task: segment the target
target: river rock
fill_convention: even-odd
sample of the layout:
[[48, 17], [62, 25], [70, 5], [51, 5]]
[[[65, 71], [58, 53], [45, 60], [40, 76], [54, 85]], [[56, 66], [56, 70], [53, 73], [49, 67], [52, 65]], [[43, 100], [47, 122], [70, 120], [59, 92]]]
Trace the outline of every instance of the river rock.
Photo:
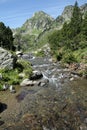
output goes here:
[[21, 51], [16, 51], [16, 55], [19, 57], [21, 57], [23, 54], [23, 52]]
[[28, 60], [33, 58], [34, 57], [32, 53], [25, 53], [27, 54], [23, 54], [22, 57], [24, 59]]
[[43, 77], [42, 73], [39, 71], [33, 71], [33, 73], [31, 77], [30, 76], [30, 80], [35, 80], [39, 79]]
[[13, 88], [12, 84], [9, 88], [9, 89], [11, 93], [15, 93], [16, 91], [14, 86]]
[[79, 127], [79, 130], [87, 130], [87, 126], [83, 124], [83, 125]]
[[19, 78], [24, 78], [25, 77], [25, 73], [19, 73]]
[[8, 89], [9, 87], [9, 85], [8, 84], [4, 84], [2, 88], [4, 91]]
[[49, 81], [48, 79], [45, 79], [41, 80], [38, 84], [38, 86], [45, 87], [43, 86], [48, 86], [46, 85], [50, 82]]
[[25, 79], [21, 82], [20, 86], [23, 86], [21, 87], [26, 86], [35, 86], [33, 85], [37, 84], [37, 82], [27, 79]]
[[72, 77], [71, 76], [70, 81], [73, 81], [74, 79], [74, 77]]
[[16, 61], [13, 56], [10, 52], [0, 47], [0, 66], [1, 70], [3, 68], [13, 69], [15, 62]]

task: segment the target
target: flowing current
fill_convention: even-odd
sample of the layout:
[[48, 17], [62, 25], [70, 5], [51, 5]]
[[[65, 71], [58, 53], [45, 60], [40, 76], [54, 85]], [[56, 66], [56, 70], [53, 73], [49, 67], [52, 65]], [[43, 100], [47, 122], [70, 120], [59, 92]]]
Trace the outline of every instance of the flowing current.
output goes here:
[[49, 85], [52, 86], [53, 85], [55, 87], [59, 88], [59, 85], [61, 88], [60, 84], [62, 84], [64, 82], [68, 82], [70, 77], [70, 74], [68, 69], [66, 69], [62, 68], [60, 64], [58, 63], [54, 63], [48, 58], [38, 58], [34, 59], [31, 59], [30, 62], [32, 63], [34, 71], [35, 70], [41, 71], [43, 75], [43, 79], [48, 79], [49, 81]]
[[[59, 109], [63, 109], [61, 110], [62, 112], [60, 113], [65, 113], [65, 117], [63, 114], [63, 118], [66, 118], [65, 121], [66, 126], [63, 126], [65, 128], [61, 128], [62, 126], [58, 127], [59, 130], [63, 129], [66, 130], [71, 129], [75, 130], [77, 129], [86, 130], [87, 128], [87, 94], [87, 79], [81, 79], [83, 78], [76, 76], [78, 75], [72, 75], [68, 69], [64, 68], [63, 69], [59, 63], [54, 63], [48, 58], [36, 58], [35, 60], [31, 60], [31, 62], [33, 66], [34, 70], [40, 70], [42, 72], [43, 76], [44, 79], [48, 79], [49, 81], [49, 89], [50, 91], [46, 90], [48, 91], [48, 95], [46, 96], [49, 96], [49, 92], [51, 97], [52, 96], [50, 92], [52, 90], [53, 93], [55, 98], [59, 98], [59, 100], [57, 103]], [[79, 120], [78, 120], [74, 118], [79, 118]], [[49, 128], [53, 130], [55, 129]], [[74, 124], [77, 123], [78, 125]], [[64, 112], [63, 110], [64, 108]], [[73, 115], [74, 113], [74, 117]], [[72, 116], [72, 120], [71, 118]], [[80, 125], [79, 123], [80, 121]], [[73, 127], [72, 125], [73, 123]], [[73, 121], [70, 121], [71, 120]]]

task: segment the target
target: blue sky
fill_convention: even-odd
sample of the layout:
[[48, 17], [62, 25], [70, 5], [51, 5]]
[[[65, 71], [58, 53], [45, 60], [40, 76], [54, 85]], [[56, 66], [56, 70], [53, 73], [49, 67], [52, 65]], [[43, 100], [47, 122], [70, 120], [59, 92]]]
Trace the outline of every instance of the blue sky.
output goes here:
[[[35, 12], [42, 11], [46, 12], [48, 14], [54, 18], [55, 18], [61, 14], [65, 6], [70, 5], [74, 5], [74, 4], [76, 0], [0, 0], [0, 22], [3, 21], [5, 25], [10, 27], [11, 28], [21, 27], [26, 20], [32, 17]], [[77, 0], [79, 6], [85, 4], [83, 3], [87, 3], [87, 0]]]

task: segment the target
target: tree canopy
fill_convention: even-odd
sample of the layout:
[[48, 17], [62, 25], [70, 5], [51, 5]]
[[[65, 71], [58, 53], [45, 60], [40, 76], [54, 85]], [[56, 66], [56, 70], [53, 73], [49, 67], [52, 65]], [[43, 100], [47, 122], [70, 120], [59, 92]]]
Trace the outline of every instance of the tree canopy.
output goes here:
[[14, 41], [12, 30], [8, 27], [5, 26], [3, 22], [0, 22], [0, 47], [2, 47], [9, 50], [14, 50], [13, 39]]

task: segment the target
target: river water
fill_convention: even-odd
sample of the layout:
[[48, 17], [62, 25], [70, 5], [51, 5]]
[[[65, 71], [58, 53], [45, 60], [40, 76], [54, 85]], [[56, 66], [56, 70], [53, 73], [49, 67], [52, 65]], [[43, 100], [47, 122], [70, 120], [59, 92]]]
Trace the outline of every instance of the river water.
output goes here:
[[[46, 85], [39, 86], [37, 85], [29, 87], [23, 87], [19, 89], [18, 93], [11, 95], [13, 102], [7, 103], [8, 107], [5, 111], [1, 113], [1, 118], [5, 123], [1, 126], [2, 130], [87, 130], [87, 79], [82, 79], [82, 78], [75, 75], [72, 75], [68, 69], [64, 68], [63, 69], [59, 63], [54, 63], [48, 58], [32, 58], [34, 59], [29, 59], [29, 60], [32, 64], [33, 69], [39, 71], [43, 74], [43, 78], [39, 80], [44, 81], [50, 81], [45, 84]], [[7, 102], [5, 101], [12, 100], [7, 98], [9, 100], [3, 100], [6, 104]]]

